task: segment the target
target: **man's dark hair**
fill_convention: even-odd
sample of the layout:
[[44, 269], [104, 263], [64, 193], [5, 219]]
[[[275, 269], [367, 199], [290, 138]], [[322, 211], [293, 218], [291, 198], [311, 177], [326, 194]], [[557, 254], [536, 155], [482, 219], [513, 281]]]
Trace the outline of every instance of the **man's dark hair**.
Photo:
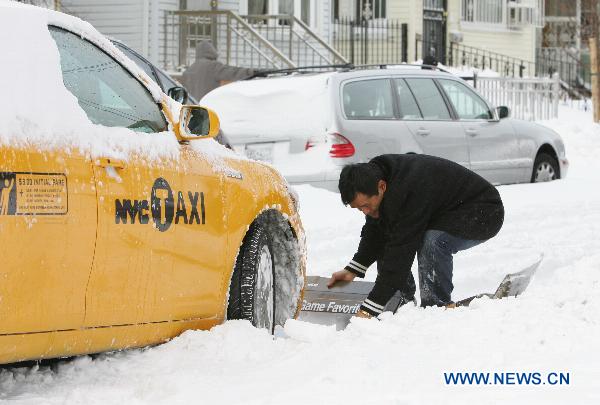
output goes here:
[[361, 193], [369, 196], [378, 195], [378, 181], [383, 179], [382, 171], [376, 165], [367, 163], [356, 163], [344, 166], [341, 172], [338, 186], [343, 204], [347, 205], [355, 199], [357, 193]]

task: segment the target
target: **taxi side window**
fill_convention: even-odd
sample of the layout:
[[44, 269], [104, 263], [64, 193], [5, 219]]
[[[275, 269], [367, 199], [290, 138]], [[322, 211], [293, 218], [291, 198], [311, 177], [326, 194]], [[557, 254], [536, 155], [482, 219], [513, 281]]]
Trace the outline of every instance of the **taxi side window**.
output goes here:
[[161, 132], [167, 130], [167, 124], [158, 104], [154, 100], [148, 90], [125, 69], [112, 58], [96, 46], [80, 37], [60, 28], [50, 26], [49, 30], [57, 45], [59, 51], [64, 85], [77, 99], [79, 104], [93, 123], [111, 127], [125, 127], [140, 132]]

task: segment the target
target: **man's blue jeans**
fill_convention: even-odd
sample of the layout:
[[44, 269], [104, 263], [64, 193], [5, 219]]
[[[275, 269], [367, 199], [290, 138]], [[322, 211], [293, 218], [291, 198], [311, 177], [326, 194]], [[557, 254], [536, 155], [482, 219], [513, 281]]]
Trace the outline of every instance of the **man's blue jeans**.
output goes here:
[[457, 237], [445, 232], [437, 230], [427, 230], [423, 239], [423, 243], [417, 255], [418, 264], [419, 282], [421, 301], [421, 306], [442, 306], [451, 303], [451, 294], [453, 290], [452, 276], [453, 274], [453, 255], [459, 251], [465, 250], [485, 242], [485, 240], [468, 240]]

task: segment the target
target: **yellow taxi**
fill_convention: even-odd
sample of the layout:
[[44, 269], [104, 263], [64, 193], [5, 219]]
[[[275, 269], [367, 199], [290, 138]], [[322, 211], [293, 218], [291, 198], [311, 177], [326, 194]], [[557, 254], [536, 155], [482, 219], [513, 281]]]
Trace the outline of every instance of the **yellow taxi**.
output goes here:
[[207, 329], [228, 319], [247, 319], [257, 326], [271, 330], [297, 314], [303, 289], [305, 269], [305, 243], [295, 195], [273, 167], [238, 157], [211, 139], [219, 130], [218, 118], [212, 111], [196, 106], [182, 106], [164, 94], [148, 76], [87, 22], [53, 11], [9, 2], [0, 4], [0, 86], [2, 93], [0, 104], [0, 363], [85, 354], [156, 344], [165, 341], [188, 329]]

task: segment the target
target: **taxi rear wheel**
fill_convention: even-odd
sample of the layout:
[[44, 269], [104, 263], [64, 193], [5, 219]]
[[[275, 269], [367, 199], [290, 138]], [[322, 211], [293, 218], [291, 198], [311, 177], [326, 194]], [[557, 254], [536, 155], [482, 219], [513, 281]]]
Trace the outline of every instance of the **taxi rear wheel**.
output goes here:
[[266, 224], [258, 221], [251, 225], [238, 254], [232, 278], [230, 287], [227, 318], [232, 319], [242, 319], [249, 320], [255, 327], [267, 329], [273, 334], [275, 323], [275, 269], [273, 249]]

